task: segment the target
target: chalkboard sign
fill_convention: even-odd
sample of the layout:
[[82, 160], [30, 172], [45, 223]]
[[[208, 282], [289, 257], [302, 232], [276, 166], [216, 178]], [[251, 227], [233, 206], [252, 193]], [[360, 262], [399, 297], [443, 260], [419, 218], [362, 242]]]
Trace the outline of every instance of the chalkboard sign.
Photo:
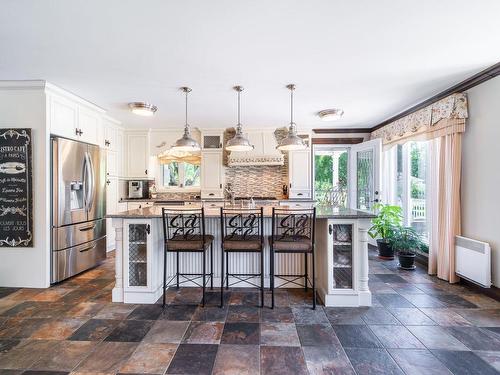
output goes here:
[[33, 247], [33, 218], [32, 179], [32, 148], [31, 129], [0, 129], [0, 247]]

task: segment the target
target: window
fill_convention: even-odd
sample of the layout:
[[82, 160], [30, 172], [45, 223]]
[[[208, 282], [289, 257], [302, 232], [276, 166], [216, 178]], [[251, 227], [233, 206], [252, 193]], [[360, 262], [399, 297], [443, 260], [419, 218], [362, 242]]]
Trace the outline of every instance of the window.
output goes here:
[[200, 165], [183, 162], [170, 162], [170, 163], [161, 165], [161, 169], [162, 183], [163, 187], [170, 188], [192, 188], [200, 186]]
[[340, 207], [346, 207], [347, 203], [348, 167], [348, 150], [345, 148], [338, 148], [330, 146], [326, 147], [316, 146], [314, 149], [314, 196], [319, 202], [329, 204]]

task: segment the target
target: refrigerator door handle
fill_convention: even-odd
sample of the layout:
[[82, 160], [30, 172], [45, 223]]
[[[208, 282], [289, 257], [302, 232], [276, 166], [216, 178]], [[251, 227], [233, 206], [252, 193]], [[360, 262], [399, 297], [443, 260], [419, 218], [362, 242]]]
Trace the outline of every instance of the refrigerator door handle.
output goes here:
[[94, 198], [94, 184], [95, 184], [93, 168], [91, 157], [87, 151], [85, 154], [85, 186], [86, 206], [86, 210], [89, 211], [92, 206]]

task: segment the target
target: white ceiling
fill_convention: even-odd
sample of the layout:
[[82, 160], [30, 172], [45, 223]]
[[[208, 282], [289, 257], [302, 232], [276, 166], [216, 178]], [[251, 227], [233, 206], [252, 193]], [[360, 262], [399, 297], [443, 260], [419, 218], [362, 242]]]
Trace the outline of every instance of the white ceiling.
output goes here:
[[[0, 79], [45, 79], [97, 104], [129, 127], [169, 128], [183, 126], [184, 98], [178, 88], [186, 84], [193, 89], [190, 102], [190, 124], [199, 127], [225, 127], [234, 125], [236, 120], [236, 94], [230, 88], [239, 83], [245, 87], [242, 97], [242, 123], [248, 127], [274, 127], [286, 125], [289, 120], [289, 95], [285, 84], [296, 83], [296, 121], [299, 127], [369, 127], [493, 64], [500, 61], [500, 0], [468, 0], [313, 0], [189, 0], [177, 1], [155, 0], [53, 0], [2, 0], [0, 15]], [[132, 101], [150, 101], [160, 108], [154, 118], [142, 118], [131, 114], [125, 105]], [[321, 122], [315, 115], [319, 110], [338, 106], [346, 110], [343, 119], [332, 123]]]

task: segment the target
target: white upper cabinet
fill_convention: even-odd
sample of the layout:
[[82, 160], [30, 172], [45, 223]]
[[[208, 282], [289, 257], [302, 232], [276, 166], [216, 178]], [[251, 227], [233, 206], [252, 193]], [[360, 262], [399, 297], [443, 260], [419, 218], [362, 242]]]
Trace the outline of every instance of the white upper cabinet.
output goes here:
[[222, 150], [214, 150], [212, 151], [202, 151], [201, 170], [201, 198], [223, 198], [224, 174], [223, 159]]
[[311, 179], [311, 150], [309, 149], [298, 151], [290, 151], [288, 155], [289, 157], [289, 198], [312, 198]]
[[222, 129], [209, 129], [201, 131], [201, 145], [202, 149], [207, 150], [212, 150], [217, 149], [221, 150], [224, 146], [223, 142], [223, 138], [224, 130]]
[[47, 93], [47, 104], [49, 126], [51, 134], [94, 144], [99, 144], [101, 130], [102, 128], [102, 116], [104, 111], [93, 105], [73, 95], [68, 93], [66, 98], [61, 89], [56, 92]]
[[49, 103], [49, 111], [50, 115], [48, 116], [50, 123], [50, 130], [52, 134], [54, 134], [69, 138], [73, 138], [77, 137], [76, 131], [78, 127], [77, 125], [78, 119], [78, 105], [70, 100], [58, 96], [52, 95], [48, 97]]
[[154, 177], [154, 172], [151, 168], [150, 161], [150, 139], [149, 132], [136, 131], [126, 132], [125, 138], [126, 140], [126, 152], [127, 156], [126, 161], [127, 164], [126, 169], [126, 175], [130, 178], [148, 178], [150, 175]]
[[94, 144], [98, 144], [99, 137], [99, 133], [101, 130], [101, 115], [93, 111], [87, 109], [79, 105], [78, 117], [79, 139], [85, 142]]

